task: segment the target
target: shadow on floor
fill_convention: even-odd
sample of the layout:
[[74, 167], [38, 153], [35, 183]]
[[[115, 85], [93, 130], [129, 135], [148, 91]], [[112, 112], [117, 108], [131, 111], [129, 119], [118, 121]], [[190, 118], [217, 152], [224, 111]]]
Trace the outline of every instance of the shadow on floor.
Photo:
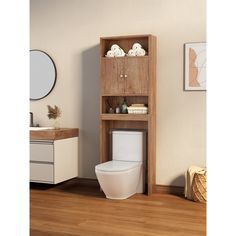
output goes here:
[[30, 190], [39, 190], [51, 192], [56, 191], [81, 195], [90, 197], [103, 198], [105, 197], [104, 193], [101, 191], [97, 181], [96, 180], [92, 180], [75, 178], [55, 185], [52, 184], [30, 183]]

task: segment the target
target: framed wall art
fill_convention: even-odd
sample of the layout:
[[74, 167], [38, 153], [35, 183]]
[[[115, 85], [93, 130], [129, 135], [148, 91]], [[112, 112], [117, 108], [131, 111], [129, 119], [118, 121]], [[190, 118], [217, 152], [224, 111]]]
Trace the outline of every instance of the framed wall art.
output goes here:
[[206, 44], [207, 43], [204, 42], [200, 43], [185, 43], [184, 46], [184, 90], [187, 91], [206, 91]]

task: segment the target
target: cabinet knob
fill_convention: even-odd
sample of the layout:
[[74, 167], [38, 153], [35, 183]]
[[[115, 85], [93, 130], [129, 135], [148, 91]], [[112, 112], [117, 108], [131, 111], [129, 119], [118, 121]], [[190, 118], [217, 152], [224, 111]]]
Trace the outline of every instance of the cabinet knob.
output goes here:
[[125, 75], [123, 76], [126, 78], [129, 76]]
[[121, 73], [120, 78], [123, 78], [123, 75]]

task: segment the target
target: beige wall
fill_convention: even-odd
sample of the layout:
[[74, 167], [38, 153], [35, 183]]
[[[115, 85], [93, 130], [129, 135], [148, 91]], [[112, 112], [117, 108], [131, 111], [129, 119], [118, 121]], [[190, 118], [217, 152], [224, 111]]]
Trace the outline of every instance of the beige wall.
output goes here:
[[206, 158], [206, 142], [205, 135], [206, 129], [205, 92], [183, 92], [183, 43], [188, 42], [195, 42], [206, 41], [206, 4], [204, 0], [94, 0], [30, 0], [30, 48], [43, 50], [50, 54], [54, 60], [57, 68], [57, 80], [56, 85], [50, 95], [41, 100], [30, 102], [30, 108], [35, 117], [35, 121], [41, 125], [49, 125], [53, 124], [47, 117], [47, 104], [59, 106], [62, 110], [61, 127], [80, 127], [79, 176], [84, 177], [95, 178], [94, 167], [99, 161], [99, 37], [104, 36], [139, 34], [155, 34], [158, 38], [157, 97], [157, 175], [156, 180], [157, 184], [184, 186], [183, 172], [192, 164], [205, 166]]

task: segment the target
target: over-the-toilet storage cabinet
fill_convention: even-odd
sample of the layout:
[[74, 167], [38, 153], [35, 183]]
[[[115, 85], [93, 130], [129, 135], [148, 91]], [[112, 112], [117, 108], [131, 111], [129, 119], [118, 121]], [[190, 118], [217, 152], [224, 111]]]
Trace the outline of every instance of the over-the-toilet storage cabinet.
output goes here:
[[[152, 35], [132, 35], [130, 36], [108, 37], [100, 37], [100, 163], [110, 160], [109, 151], [109, 130], [114, 128], [129, 129], [143, 129], [147, 131], [147, 154], [146, 193], [151, 194], [155, 186], [156, 178], [156, 95], [156, 37]], [[113, 114], [107, 113], [107, 99], [112, 106], [114, 108], [123, 102], [124, 96], [129, 104], [138, 103], [146, 104], [148, 107], [148, 114]], [[106, 53], [110, 49], [113, 44], [117, 44], [127, 53], [134, 43], [140, 43], [147, 53], [145, 56], [126, 57], [105, 57]]]

